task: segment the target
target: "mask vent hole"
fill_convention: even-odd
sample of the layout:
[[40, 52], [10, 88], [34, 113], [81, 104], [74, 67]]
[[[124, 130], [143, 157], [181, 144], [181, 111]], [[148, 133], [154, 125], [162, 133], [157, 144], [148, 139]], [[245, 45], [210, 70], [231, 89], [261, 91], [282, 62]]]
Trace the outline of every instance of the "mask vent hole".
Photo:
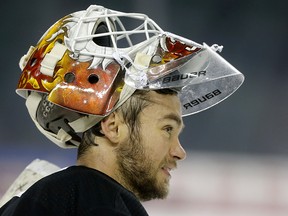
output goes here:
[[99, 77], [95, 74], [91, 74], [88, 78], [88, 82], [92, 84], [96, 84], [99, 80]]
[[65, 74], [64, 78], [65, 82], [70, 83], [72, 83], [75, 79], [75, 74], [71, 72], [69, 72]]

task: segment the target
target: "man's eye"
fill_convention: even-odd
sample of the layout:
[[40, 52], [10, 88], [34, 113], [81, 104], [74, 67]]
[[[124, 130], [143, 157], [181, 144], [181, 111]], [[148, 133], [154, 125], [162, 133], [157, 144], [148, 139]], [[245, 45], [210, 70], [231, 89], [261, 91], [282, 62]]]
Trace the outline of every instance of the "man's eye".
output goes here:
[[173, 127], [165, 127], [164, 130], [170, 134], [173, 130]]

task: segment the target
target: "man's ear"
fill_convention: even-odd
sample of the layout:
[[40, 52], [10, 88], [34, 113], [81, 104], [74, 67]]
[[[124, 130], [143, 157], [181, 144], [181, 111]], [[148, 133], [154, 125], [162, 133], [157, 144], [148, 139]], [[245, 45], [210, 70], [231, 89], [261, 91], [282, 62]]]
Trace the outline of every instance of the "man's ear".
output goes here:
[[101, 133], [102, 133], [113, 143], [118, 143], [121, 136], [121, 128], [124, 123], [122, 119], [120, 117], [118, 113], [114, 112], [108, 116], [104, 118], [101, 122]]

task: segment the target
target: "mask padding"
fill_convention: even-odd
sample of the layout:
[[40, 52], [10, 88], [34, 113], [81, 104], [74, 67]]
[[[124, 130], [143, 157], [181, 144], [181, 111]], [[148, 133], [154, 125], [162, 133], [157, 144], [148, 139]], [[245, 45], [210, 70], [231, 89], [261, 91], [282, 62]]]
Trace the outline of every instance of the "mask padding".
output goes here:
[[38, 122], [44, 129], [52, 132], [56, 134], [58, 133], [58, 132], [61, 128], [74, 138], [74, 140], [80, 141], [81, 139], [82, 138], [78, 137], [73, 129], [73, 128], [67, 123], [72, 122], [81, 117], [84, 115], [64, 108], [52, 103], [47, 100], [47, 95], [43, 94], [41, 102], [39, 104], [36, 115], [36, 118]]

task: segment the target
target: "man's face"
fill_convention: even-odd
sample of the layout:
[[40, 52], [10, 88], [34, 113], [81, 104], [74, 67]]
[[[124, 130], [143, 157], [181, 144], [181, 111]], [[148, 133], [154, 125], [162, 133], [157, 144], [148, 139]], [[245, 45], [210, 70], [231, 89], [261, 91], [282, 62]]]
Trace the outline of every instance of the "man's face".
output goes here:
[[127, 135], [127, 139], [120, 146], [117, 152], [117, 156], [121, 178], [122, 178], [129, 189], [142, 201], [158, 198], [164, 198], [168, 195], [169, 187], [169, 181], [171, 177], [170, 171], [176, 168], [176, 162], [185, 158], [186, 154], [180, 143], [178, 138], [183, 126], [181, 115], [180, 101], [176, 95], [165, 95], [154, 92], [149, 92], [149, 100], [153, 101], [148, 107], [144, 108], [138, 117], [140, 120], [140, 128], [139, 141], [134, 142], [130, 139], [130, 135]]

